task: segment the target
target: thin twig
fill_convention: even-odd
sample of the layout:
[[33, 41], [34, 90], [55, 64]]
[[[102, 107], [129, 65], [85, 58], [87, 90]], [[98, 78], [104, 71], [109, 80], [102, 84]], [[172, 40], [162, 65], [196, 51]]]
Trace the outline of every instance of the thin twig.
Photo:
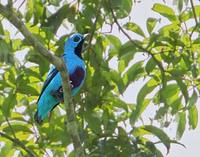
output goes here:
[[17, 9], [17, 11], [20, 9], [25, 2], [25, 0], [23, 0]]
[[190, 2], [192, 9], [194, 17], [196, 24], [197, 26], [198, 24], [197, 15], [196, 14], [194, 6], [193, 0], [190, 0]]
[[12, 133], [14, 138], [16, 138], [15, 132], [14, 131], [7, 117], [5, 116], [6, 121]]
[[96, 28], [97, 23], [100, 15], [100, 13], [102, 2], [100, 2], [96, 13], [96, 18], [94, 22], [90, 36], [89, 41], [89, 48], [90, 46], [92, 41]]
[[150, 51], [144, 48], [134, 41], [126, 32], [121, 26], [118, 21], [111, 6], [113, 5], [111, 4], [110, 0], [108, 0], [110, 4], [109, 4], [112, 16], [114, 20], [114, 21], [117, 25], [119, 29], [120, 30], [121, 30], [124, 35], [128, 38], [131, 43], [141, 50], [149, 54], [157, 64], [162, 71], [164, 71], [164, 69], [162, 65], [154, 56]]
[[128, 38], [130, 42], [140, 50], [149, 54], [158, 66], [161, 71], [162, 79], [163, 87], [167, 86], [166, 85], [165, 74], [165, 70], [161, 62], [158, 61], [152, 52], [144, 48], [132, 39], [121, 26], [118, 21], [116, 16], [115, 16], [114, 12], [112, 8], [112, 5], [110, 0], [107, 1], [109, 2], [108, 5], [110, 8], [111, 13], [114, 20], [114, 21], [123, 34]]
[[101, 5], [102, 7], [102, 0], [99, 4], [96, 14], [96, 17], [91, 31], [90, 36], [88, 43], [88, 46], [82, 51], [88, 50], [91, 46], [92, 41], [94, 34], [96, 30], [96, 26], [100, 15]]
[[27, 152], [27, 155], [28, 153], [30, 157], [36, 157], [36, 154], [24, 145], [22, 142], [15, 138], [13, 138], [9, 136], [2, 132], [0, 132], [0, 136], [5, 138], [11, 141], [15, 144], [22, 148], [23, 149]]
[[194, 17], [196, 25], [195, 26], [192, 31], [190, 35], [190, 38], [192, 38], [192, 36], [195, 31], [198, 27], [199, 24], [198, 23], [197, 17], [195, 9], [193, 2], [193, 0], [190, 0], [190, 2], [192, 10]]

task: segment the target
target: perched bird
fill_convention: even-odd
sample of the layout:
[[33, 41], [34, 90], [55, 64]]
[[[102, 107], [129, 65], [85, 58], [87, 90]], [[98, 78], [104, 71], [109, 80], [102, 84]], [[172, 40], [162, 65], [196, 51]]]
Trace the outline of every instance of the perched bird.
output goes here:
[[[82, 48], [84, 41], [84, 36], [78, 33], [72, 35], [67, 39], [65, 41], [63, 58], [68, 70], [70, 80], [71, 88], [71, 92], [72, 96], [76, 95], [76, 94], [79, 90], [83, 84], [85, 77], [86, 73], [85, 64], [83, 60], [81, 55], [82, 53]], [[52, 66], [49, 71], [47, 77], [47, 78], [44, 84], [40, 95], [37, 102], [37, 112], [36, 112], [34, 117], [36, 121], [36, 122], [41, 123], [48, 114], [61, 102], [63, 102], [63, 94], [61, 76], [58, 70], [53, 66]]]

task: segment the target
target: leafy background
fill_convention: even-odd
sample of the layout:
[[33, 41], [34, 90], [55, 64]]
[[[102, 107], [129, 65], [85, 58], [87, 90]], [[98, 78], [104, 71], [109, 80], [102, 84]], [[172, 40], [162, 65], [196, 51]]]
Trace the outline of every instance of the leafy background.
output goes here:
[[[95, 1], [89, 0], [70, 1], [46, 0], [27, 0], [25, 1], [15, 1], [13, 9], [24, 22], [28, 28], [47, 49], [58, 55], [62, 55], [64, 39], [74, 32], [90, 33], [91, 37], [86, 43], [84, 58], [87, 68], [87, 78], [81, 91], [74, 99], [79, 127], [79, 133], [87, 156], [122, 156], [149, 157], [155, 155], [159, 157], [165, 156], [174, 143], [181, 145], [178, 141], [187, 129], [196, 129], [198, 121], [198, 111], [196, 106], [199, 95], [199, 64], [200, 60], [199, 53], [200, 47], [199, 29], [200, 5], [190, 6], [193, 1], [183, 0], [175, 0], [172, 7], [164, 2], [154, 3], [152, 10], [160, 16], [160, 18], [150, 17], [145, 21], [147, 28], [142, 28], [129, 16], [139, 2], [130, 0], [99, 0]], [[46, 119], [43, 125], [39, 126], [34, 122], [33, 117], [36, 107], [36, 102], [50, 64], [43, 57], [37, 54], [33, 48], [14, 27], [6, 27], [10, 23], [0, 15], [0, 73], [0, 119], [1, 147], [0, 156], [26, 156], [29, 151], [36, 156], [74, 156], [71, 140], [64, 125], [65, 113], [63, 104], [54, 110], [50, 119]], [[132, 94], [137, 98], [132, 103], [124, 100], [123, 96], [132, 85]], [[169, 136], [167, 131], [171, 128], [176, 128], [175, 134]], [[115, 32], [119, 30], [126, 40], [121, 39]], [[141, 87], [138, 92], [133, 87], [139, 83]], [[160, 145], [164, 145], [167, 151], [160, 151]], [[24, 59], [17, 57], [24, 55]], [[0, 2], [5, 5], [4, 1]]]

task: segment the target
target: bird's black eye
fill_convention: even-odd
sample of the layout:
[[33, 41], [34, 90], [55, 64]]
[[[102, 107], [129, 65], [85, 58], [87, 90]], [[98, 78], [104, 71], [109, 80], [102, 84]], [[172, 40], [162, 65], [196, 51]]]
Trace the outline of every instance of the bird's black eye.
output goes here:
[[81, 37], [75, 36], [73, 39], [74, 42], [79, 42], [80, 38]]

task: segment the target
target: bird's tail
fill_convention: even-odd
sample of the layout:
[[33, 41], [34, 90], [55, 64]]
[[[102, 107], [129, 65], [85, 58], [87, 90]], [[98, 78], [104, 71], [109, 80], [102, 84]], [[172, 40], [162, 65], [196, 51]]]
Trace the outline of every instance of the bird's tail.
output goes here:
[[39, 124], [41, 124], [43, 120], [42, 120], [41, 116], [38, 115], [38, 111], [37, 111], [34, 116], [35, 121]]

